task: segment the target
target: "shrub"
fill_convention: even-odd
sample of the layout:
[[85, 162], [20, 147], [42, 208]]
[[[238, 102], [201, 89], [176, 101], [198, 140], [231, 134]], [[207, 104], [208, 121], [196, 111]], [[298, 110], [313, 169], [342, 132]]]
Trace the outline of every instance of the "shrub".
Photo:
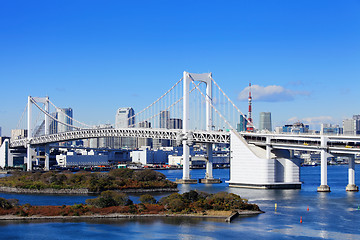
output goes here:
[[109, 175], [115, 178], [122, 178], [120, 179], [132, 178], [133, 176], [134, 170], [125, 168], [126, 169], [114, 169], [109, 172]]
[[8, 200], [4, 198], [0, 198], [0, 208], [6, 209], [10, 209], [13, 208], [14, 205], [9, 201]]
[[145, 195], [141, 195], [139, 201], [140, 199], [140, 202], [145, 204], [146, 203], [152, 204], [156, 204], [157, 201], [156, 200], [152, 195], [148, 194], [143, 194]]
[[128, 197], [127, 195], [123, 193], [119, 193], [112, 191], [105, 191], [101, 193], [99, 197], [92, 199], [88, 199], [87, 198], [86, 203], [94, 206], [97, 207], [103, 208], [113, 206], [121, 206], [132, 205], [133, 203]]
[[163, 180], [166, 178], [165, 175], [159, 172], [150, 169], [147, 169], [143, 170], [135, 171], [134, 178], [135, 180], [142, 181], [158, 181]]
[[167, 208], [172, 211], [175, 212], [180, 212], [186, 208], [185, 202], [180, 199], [172, 199], [172, 201], [171, 199], [167, 205]]

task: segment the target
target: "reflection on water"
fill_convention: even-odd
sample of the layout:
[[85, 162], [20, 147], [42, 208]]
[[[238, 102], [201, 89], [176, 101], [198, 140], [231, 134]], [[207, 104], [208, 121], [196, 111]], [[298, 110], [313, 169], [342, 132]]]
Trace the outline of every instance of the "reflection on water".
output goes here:
[[[258, 204], [266, 213], [250, 217], [241, 217], [236, 219], [230, 224], [218, 219], [158, 218], [130, 219], [108, 219], [64, 222], [60, 221], [33, 221], [29, 222], [19, 221], [0, 222], [0, 234], [3, 239], [101, 239], [120, 239], [124, 238], [139, 239], [250, 239], [302, 239], [306, 238], [317, 239], [360, 239], [360, 210], [356, 210], [360, 203], [360, 196], [358, 192], [354, 193], [344, 192], [347, 184], [347, 166], [330, 166], [328, 170], [328, 182], [332, 192], [328, 193], [317, 193], [316, 189], [320, 183], [320, 167], [312, 167], [302, 168], [301, 178], [304, 183], [301, 190], [265, 190], [234, 188], [229, 188], [225, 181], [229, 179], [229, 169], [214, 169], [214, 176], [219, 177], [223, 180], [221, 184], [208, 185], [202, 184], [179, 185], [180, 193], [193, 189], [213, 193], [221, 191], [236, 193], [254, 203]], [[22, 202], [31, 201], [33, 205], [39, 204], [46, 205], [50, 203], [54, 205], [62, 205], [64, 200], [68, 204], [72, 204], [85, 201], [88, 196], [69, 196], [19, 195], [15, 194], [14, 198], [22, 198]], [[181, 170], [163, 170], [169, 179], [181, 178], [182, 174]], [[205, 170], [191, 170], [192, 178], [202, 178]], [[359, 166], [356, 165], [356, 183], [359, 184]], [[154, 195], [158, 199], [170, 193]], [[138, 199], [140, 195], [132, 195], [131, 199]], [[275, 212], [275, 202], [278, 206]], [[301, 217], [303, 222], [299, 223]], [[0, 194], [1, 198], [5, 194]]]

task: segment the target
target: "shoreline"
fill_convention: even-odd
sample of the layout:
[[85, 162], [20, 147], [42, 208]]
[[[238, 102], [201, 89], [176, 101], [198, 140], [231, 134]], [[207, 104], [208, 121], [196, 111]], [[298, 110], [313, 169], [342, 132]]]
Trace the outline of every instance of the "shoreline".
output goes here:
[[[87, 189], [54, 189], [50, 188], [42, 189], [26, 189], [22, 188], [8, 187], [0, 186], [0, 192], [6, 193], [27, 194], [48, 194], [69, 195], [97, 195], [101, 193], [102, 192], [92, 192]], [[141, 193], [162, 192], [176, 192], [180, 191], [176, 188], [153, 188], [145, 189], [147, 188], [143, 188], [141, 189], [132, 189], [112, 190], [115, 191], [125, 193]]]
[[81, 220], [104, 219], [123, 219], [146, 218], [150, 217], [169, 218], [203, 218], [224, 219], [224, 221], [229, 222], [235, 217], [242, 216], [254, 216], [265, 212], [261, 211], [250, 211], [246, 210], [244, 211], [234, 211], [229, 215], [223, 216], [225, 215], [212, 215], [190, 214], [171, 214], [169, 213], [163, 214], [118, 214], [116, 213], [104, 215], [98, 214], [91, 215], [71, 216], [41, 216], [37, 215], [31, 216], [4, 215], [0, 215], [0, 221], [13, 221], [36, 220]]

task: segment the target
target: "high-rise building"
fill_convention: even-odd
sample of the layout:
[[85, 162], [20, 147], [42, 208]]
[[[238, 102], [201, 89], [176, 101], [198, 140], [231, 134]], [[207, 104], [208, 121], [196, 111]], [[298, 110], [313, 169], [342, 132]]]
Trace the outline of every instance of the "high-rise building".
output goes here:
[[239, 132], [246, 131], [247, 129], [247, 124], [246, 115], [240, 115], [240, 123], [237, 124], [237, 131]]
[[[124, 128], [135, 127], [135, 113], [132, 107], [127, 107], [125, 108], [119, 108], [117, 111], [115, 119], [115, 128]], [[126, 148], [131, 149], [136, 148], [136, 138], [132, 137], [123, 137], [119, 138], [115, 138], [115, 144], [114, 142], [115, 148]]]
[[0, 138], [2, 135], [1, 130], [1, 126], [0, 129]]
[[[169, 129], [181, 129], [183, 128], [183, 124], [182, 119], [176, 118], [170, 118], [168, 124]], [[170, 140], [170, 146], [175, 147], [176, 145], [176, 140]]]
[[[102, 137], [97, 139], [97, 148], [110, 148], [110, 149], [114, 148], [114, 137]], [[111, 124], [104, 124], [97, 126], [100, 128], [105, 128], [107, 129], [112, 128]]]
[[11, 132], [11, 138], [14, 139], [22, 139], [27, 137], [28, 130], [26, 129], [12, 129]]
[[353, 115], [353, 118], [351, 119], [347, 119], [343, 120], [343, 131], [344, 135], [353, 135], [360, 134], [360, 115]]
[[259, 130], [266, 130], [271, 132], [272, 130], [271, 113], [272, 112], [260, 112], [260, 117]]
[[133, 109], [134, 108], [128, 107], [124, 108], [120, 108], [117, 110], [115, 122], [115, 128], [123, 128], [134, 127], [135, 121], [135, 116], [134, 118], [135, 113]]
[[170, 112], [168, 111], [161, 111], [160, 114], [160, 120], [159, 124], [160, 123], [159, 127], [162, 128], [167, 128], [168, 130], [169, 126]]
[[168, 122], [168, 128], [171, 129], [182, 129], [183, 124], [182, 119], [174, 118], [170, 118]]
[[73, 116], [73, 112], [72, 108], [58, 108], [57, 111], [57, 118], [59, 122], [58, 122], [57, 131], [58, 133], [63, 132], [71, 131], [73, 130], [72, 127], [62, 124], [60, 122], [65, 123], [71, 125], [73, 124], [73, 119], [72, 121]]
[[[150, 146], [151, 148], [152, 143], [152, 139], [150, 138], [138, 138], [137, 143], [137, 147], [140, 148], [143, 146]], [[151, 122], [145, 121], [141, 121], [143, 122], [140, 122], [138, 127], [141, 128], [151, 128]]]

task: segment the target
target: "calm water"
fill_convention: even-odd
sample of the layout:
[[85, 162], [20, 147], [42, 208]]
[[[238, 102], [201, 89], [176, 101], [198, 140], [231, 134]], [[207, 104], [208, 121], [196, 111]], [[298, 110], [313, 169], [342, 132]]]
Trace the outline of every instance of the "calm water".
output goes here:
[[[213, 185], [196, 184], [192, 185], [179, 185], [180, 192], [185, 192], [191, 189], [195, 189], [208, 192], [228, 191], [238, 194], [252, 202], [258, 204], [266, 213], [256, 216], [236, 219], [231, 224], [218, 220], [188, 219], [162, 219], [158, 218], [137, 220], [108, 220], [63, 222], [59, 221], [33, 222], [15, 221], [0, 222], [0, 239], [130, 239], [360, 239], [360, 212], [358, 208], [360, 204], [360, 193], [348, 193], [344, 190], [347, 183], [347, 166], [328, 166], [328, 183], [331, 188], [332, 193], [317, 193], [316, 189], [320, 182], [320, 167], [302, 167], [301, 178], [304, 183], [301, 190], [263, 190], [231, 188], [225, 183]], [[20, 203], [29, 203], [33, 205], [57, 205], [83, 203], [90, 196], [73, 196], [29, 195], [8, 194], [0, 193], [0, 197], [20, 199]], [[182, 177], [182, 170], [164, 170], [163, 172], [171, 180]], [[214, 169], [214, 176], [219, 177], [223, 180], [229, 179], [229, 169]], [[200, 178], [204, 176], [205, 170], [191, 170], [192, 178]], [[356, 165], [356, 183], [360, 185], [360, 166]], [[138, 202], [138, 196], [130, 196], [134, 201]], [[166, 194], [157, 194], [156, 199], [160, 198]], [[273, 208], [276, 202], [278, 206], [277, 211]], [[299, 223], [302, 216], [303, 224]]]

